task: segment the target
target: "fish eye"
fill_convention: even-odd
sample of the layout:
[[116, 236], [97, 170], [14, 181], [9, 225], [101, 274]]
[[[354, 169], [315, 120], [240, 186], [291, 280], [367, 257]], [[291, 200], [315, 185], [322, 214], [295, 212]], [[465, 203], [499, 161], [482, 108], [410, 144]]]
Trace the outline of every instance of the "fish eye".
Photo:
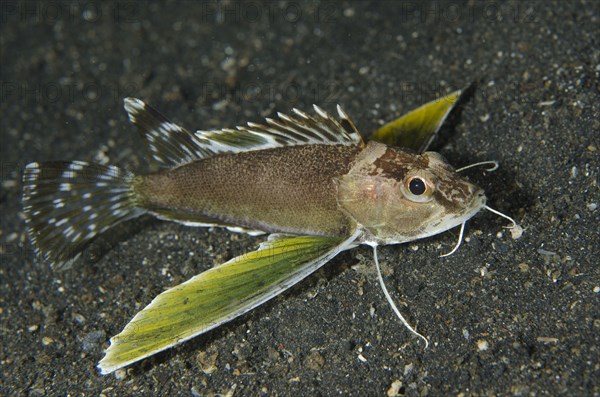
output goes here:
[[408, 188], [411, 193], [417, 196], [419, 196], [426, 192], [426, 187], [425, 182], [421, 179], [416, 177], [411, 179], [410, 180], [408, 184]]
[[432, 184], [425, 179], [419, 176], [412, 176], [407, 178], [406, 178], [403, 184], [403, 192], [406, 197], [410, 200], [414, 202], [427, 202], [432, 199], [433, 189]]

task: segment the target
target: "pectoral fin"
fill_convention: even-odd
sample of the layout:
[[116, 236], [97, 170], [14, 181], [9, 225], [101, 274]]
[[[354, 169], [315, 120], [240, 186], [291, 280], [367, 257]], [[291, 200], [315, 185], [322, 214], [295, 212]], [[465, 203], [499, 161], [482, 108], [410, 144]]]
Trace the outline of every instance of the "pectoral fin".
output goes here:
[[373, 133], [369, 139], [390, 145], [409, 148], [421, 152], [425, 151], [430, 144], [446, 118], [456, 103], [462, 92], [459, 90], [448, 95], [425, 104], [418, 108], [383, 126]]
[[335, 238], [310, 236], [280, 237], [262, 243], [258, 250], [235, 258], [222, 265], [215, 267], [200, 274], [187, 281], [160, 294], [145, 308], [134, 317], [121, 333], [111, 339], [111, 344], [98, 366], [104, 375], [201, 334], [241, 315], [279, 294], [309, 275], [342, 251], [351, 247], [358, 234], [357, 232], [348, 238]]

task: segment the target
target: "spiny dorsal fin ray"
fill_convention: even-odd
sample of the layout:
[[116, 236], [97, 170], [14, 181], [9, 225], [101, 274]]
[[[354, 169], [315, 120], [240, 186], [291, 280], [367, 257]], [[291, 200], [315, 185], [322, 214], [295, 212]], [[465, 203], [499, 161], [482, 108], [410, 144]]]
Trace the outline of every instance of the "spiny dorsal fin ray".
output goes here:
[[166, 168], [186, 163], [209, 156], [213, 153], [205, 151], [196, 141], [195, 136], [184, 128], [178, 125], [173, 123], [156, 110], [139, 99], [133, 98], [125, 98], [124, 103], [125, 109], [129, 116], [130, 121], [137, 126], [141, 134], [151, 153], [152, 158], [158, 162], [160, 166]]
[[347, 122], [348, 119], [344, 112], [346, 122], [340, 122], [315, 105], [316, 117], [311, 116], [297, 109], [293, 109], [296, 117], [281, 113], [277, 113], [277, 118], [266, 118], [264, 124], [250, 122], [245, 126], [239, 126], [235, 129], [226, 129], [207, 131], [197, 131], [196, 136], [204, 148], [215, 153], [231, 152], [235, 153], [244, 151], [268, 149], [277, 147], [312, 144], [330, 144], [357, 145], [361, 143], [362, 139], [355, 129], [347, 129], [344, 125], [352, 124]]
[[254, 150], [260, 150], [286, 146], [320, 144], [363, 145], [362, 139], [356, 128], [345, 112], [338, 105], [337, 109], [340, 117], [340, 121], [315, 105], [314, 108], [316, 113], [314, 117], [293, 108], [294, 116], [278, 113], [277, 118], [267, 118], [264, 124], [250, 122], [245, 126], [239, 126], [235, 129], [228, 128], [217, 130], [204, 131], [200, 130], [193, 134], [170, 121], [153, 108], [138, 99], [125, 98], [125, 107], [131, 121], [137, 125], [154, 158], [164, 167], [170, 167], [187, 163], [221, 153], [235, 153]]
[[362, 147], [366, 145], [361, 136], [356, 126], [349, 116], [345, 113], [339, 104], [337, 106], [337, 111], [340, 118], [340, 124], [349, 135]]

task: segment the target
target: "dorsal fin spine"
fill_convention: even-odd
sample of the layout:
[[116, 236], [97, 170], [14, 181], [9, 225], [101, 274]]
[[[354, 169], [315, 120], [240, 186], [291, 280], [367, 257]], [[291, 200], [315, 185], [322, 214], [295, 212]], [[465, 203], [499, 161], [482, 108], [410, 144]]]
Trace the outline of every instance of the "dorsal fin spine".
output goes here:
[[[139, 99], [125, 98], [124, 102], [129, 118], [139, 129], [154, 159], [163, 167], [172, 167], [211, 156], [220, 153], [236, 153], [244, 151], [268, 149], [285, 146], [316, 144], [333, 144], [354, 145], [361, 144], [360, 135], [351, 133], [336, 119], [318, 106], [313, 105], [316, 115], [312, 116], [295, 108], [291, 110], [297, 117], [290, 116], [283, 113], [277, 113], [277, 118], [265, 118], [265, 124], [250, 122], [245, 126], [208, 131], [197, 131], [193, 134], [169, 120], [157, 111]], [[343, 119], [348, 120], [347, 115], [338, 109], [338, 114], [343, 115]]]

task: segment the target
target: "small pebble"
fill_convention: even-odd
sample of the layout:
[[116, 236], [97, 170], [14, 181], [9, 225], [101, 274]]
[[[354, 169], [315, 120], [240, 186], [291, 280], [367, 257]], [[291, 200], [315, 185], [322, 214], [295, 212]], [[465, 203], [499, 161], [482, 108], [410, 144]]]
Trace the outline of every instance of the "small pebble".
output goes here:
[[387, 391], [387, 396], [390, 397], [395, 397], [400, 395], [400, 390], [402, 386], [402, 382], [401, 381], [397, 379], [398, 380], [393, 381]]
[[479, 340], [475, 343], [477, 343], [477, 347], [479, 351], [485, 351], [489, 349], [489, 343], [485, 340]]
[[122, 380], [126, 378], [127, 374], [127, 373], [126, 369], [122, 368], [119, 369], [114, 372], [114, 375], [117, 380]]
[[557, 338], [540, 336], [536, 338], [537, 341], [543, 343], [556, 343], [560, 340]]
[[536, 251], [541, 255], [546, 256], [554, 256], [557, 254], [554, 252], [550, 251], [540, 248]]
[[87, 353], [95, 351], [98, 345], [102, 343], [106, 337], [106, 333], [101, 330], [97, 330], [99, 331], [94, 331], [87, 334], [83, 337], [82, 346], [82, 350]]
[[523, 229], [521, 226], [517, 225], [510, 229], [511, 238], [514, 240], [516, 240], [523, 236]]

